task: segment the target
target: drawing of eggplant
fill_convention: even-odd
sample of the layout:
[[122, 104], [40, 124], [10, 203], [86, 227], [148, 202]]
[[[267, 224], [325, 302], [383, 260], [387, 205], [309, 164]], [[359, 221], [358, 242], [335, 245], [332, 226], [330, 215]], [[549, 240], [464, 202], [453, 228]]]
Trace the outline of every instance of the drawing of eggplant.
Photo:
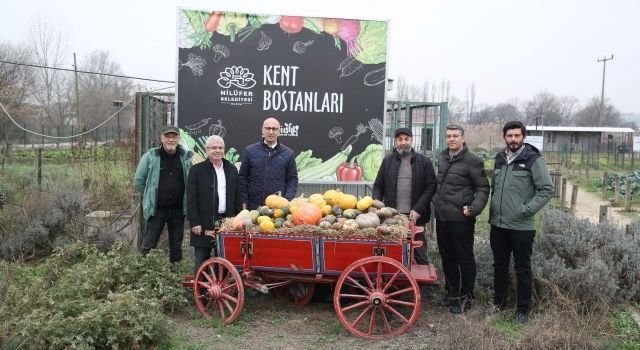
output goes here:
[[380, 84], [385, 82], [386, 76], [386, 70], [383, 66], [383, 68], [377, 69], [369, 72], [365, 74], [364, 79], [364, 85], [369, 86], [376, 86]]
[[341, 71], [341, 73], [340, 78], [349, 76], [361, 68], [363, 64], [359, 61], [352, 57], [349, 57], [341, 62], [341, 63], [337, 70]]
[[211, 118], [205, 118], [198, 122], [193, 124], [187, 125], [184, 126], [185, 129], [190, 130], [196, 130], [204, 126], [208, 123]]

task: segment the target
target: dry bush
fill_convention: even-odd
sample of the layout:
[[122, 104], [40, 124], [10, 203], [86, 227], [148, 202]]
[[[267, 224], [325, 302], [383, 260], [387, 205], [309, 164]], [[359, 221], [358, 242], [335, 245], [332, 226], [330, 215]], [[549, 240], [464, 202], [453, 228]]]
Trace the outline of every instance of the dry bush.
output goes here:
[[471, 149], [476, 150], [481, 150], [491, 152], [504, 148], [505, 144], [502, 135], [502, 124], [494, 123], [484, 123], [480, 124], [467, 124], [463, 126], [465, 129], [465, 140]]

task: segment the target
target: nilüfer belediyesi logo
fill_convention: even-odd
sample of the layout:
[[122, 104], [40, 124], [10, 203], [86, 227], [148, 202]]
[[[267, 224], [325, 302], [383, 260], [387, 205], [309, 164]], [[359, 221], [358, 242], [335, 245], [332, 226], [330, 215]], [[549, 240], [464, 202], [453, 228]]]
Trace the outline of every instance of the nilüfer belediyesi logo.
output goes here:
[[244, 90], [251, 89], [256, 83], [255, 79], [253, 79], [254, 75], [248, 69], [241, 66], [233, 66], [231, 67], [227, 67], [224, 71], [220, 72], [220, 77], [217, 81], [222, 88], [229, 89], [232, 85]]
[[254, 87], [256, 83], [254, 76], [248, 69], [241, 66], [233, 66], [231, 67], [227, 67], [224, 71], [220, 72], [220, 77], [217, 81], [218, 85], [222, 88], [220, 91], [220, 102], [224, 104], [237, 105], [253, 104], [253, 92], [249, 90]]

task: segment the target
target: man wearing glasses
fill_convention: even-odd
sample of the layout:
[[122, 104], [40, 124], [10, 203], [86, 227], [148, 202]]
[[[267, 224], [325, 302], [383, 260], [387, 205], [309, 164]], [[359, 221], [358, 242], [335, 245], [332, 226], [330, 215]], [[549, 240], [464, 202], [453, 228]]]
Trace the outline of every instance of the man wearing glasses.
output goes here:
[[143, 155], [138, 165], [134, 179], [134, 186], [142, 195], [143, 217], [147, 220], [146, 231], [142, 245], [142, 254], [146, 255], [150, 250], [156, 248], [161, 233], [166, 223], [168, 228], [170, 255], [170, 262], [176, 263], [182, 260], [182, 251], [181, 247], [184, 233], [184, 218], [186, 214], [186, 204], [185, 186], [193, 152], [186, 150], [180, 146], [179, 128], [168, 125], [162, 127], [160, 139], [162, 146], [151, 149]]
[[234, 164], [225, 159], [225, 142], [220, 136], [214, 135], [208, 138], [206, 142], [206, 152], [208, 159], [193, 166], [189, 172], [187, 186], [187, 195], [188, 217], [191, 228], [190, 245], [194, 247], [194, 275], [203, 262], [211, 257], [215, 242], [212, 237], [215, 227], [215, 223], [223, 218], [235, 216], [240, 210], [240, 201], [238, 187], [239, 183], [238, 172]]
[[239, 173], [240, 181], [240, 196], [243, 207], [252, 210], [263, 205], [267, 196], [278, 192], [289, 201], [293, 199], [297, 191], [298, 177], [295, 160], [294, 152], [277, 140], [280, 130], [280, 124], [278, 120], [272, 117], [265, 120], [262, 127], [262, 141], [253, 144], [246, 147], [242, 155]]

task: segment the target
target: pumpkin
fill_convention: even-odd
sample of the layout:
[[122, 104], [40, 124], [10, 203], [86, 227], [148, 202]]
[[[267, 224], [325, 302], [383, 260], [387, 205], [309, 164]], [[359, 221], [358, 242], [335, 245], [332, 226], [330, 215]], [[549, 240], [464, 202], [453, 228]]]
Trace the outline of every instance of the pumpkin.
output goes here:
[[301, 203], [309, 202], [308, 201], [307, 197], [306, 199], [302, 194], [302, 196], [294, 198], [290, 203], [290, 206], [297, 206]]
[[341, 224], [337, 222], [336, 222], [331, 225], [331, 229], [334, 230], [338, 231], [342, 229], [342, 224]]
[[326, 205], [326, 201], [325, 200], [321, 194], [314, 194], [309, 197], [309, 202], [321, 208], [325, 205]]
[[280, 218], [276, 219], [274, 223], [275, 223], [275, 227], [278, 228], [282, 228], [284, 224], [285, 220], [283, 218]]
[[385, 205], [382, 201], [375, 199], [377, 200], [373, 200], [372, 205], [374, 207], [378, 209], [383, 208], [381, 207], [385, 207]]
[[339, 190], [331, 189], [332, 190], [327, 190], [323, 195], [324, 198], [328, 205], [337, 205], [342, 194], [343, 193]]
[[285, 215], [283, 211], [283, 210], [278, 208], [278, 209], [273, 210], [273, 217], [276, 218], [283, 218]]
[[343, 209], [338, 205], [334, 205], [332, 209], [332, 213], [337, 217], [338, 217], [342, 216], [343, 212]]
[[284, 227], [291, 228], [295, 226], [290, 220], [286, 220], [283, 224]]
[[263, 207], [259, 207], [258, 209], [260, 216], [269, 216], [269, 217], [273, 216], [273, 209], [272, 209], [267, 206], [261, 206]]
[[311, 225], [317, 225], [322, 217], [322, 213], [320, 209], [316, 205], [309, 203], [301, 203], [293, 214], [291, 221], [296, 225], [308, 224]]
[[344, 211], [343, 212], [343, 216], [348, 219], [354, 219], [357, 217], [357, 213], [356, 212], [354, 209], [348, 209]]
[[352, 209], [356, 208], [357, 200], [357, 198], [353, 195], [348, 194], [344, 194], [340, 199], [339, 201], [339, 205], [344, 209]]
[[256, 210], [252, 210], [249, 212], [249, 216], [251, 219], [253, 224], [257, 224], [257, 220], [260, 215], [258, 211]]
[[328, 215], [326, 216], [321, 220], [327, 221], [331, 223], [334, 223], [336, 221], [336, 217], [332, 215]]
[[330, 222], [326, 221], [320, 221], [318, 225], [319, 228], [324, 229], [330, 229], [332, 225]]
[[383, 207], [377, 211], [377, 215], [383, 220], [393, 217], [393, 213], [390, 208], [386, 207]]
[[362, 214], [357, 216], [355, 220], [360, 228], [368, 228], [372, 227], [374, 228], [380, 225], [380, 220], [378, 216], [376, 214], [372, 213], [365, 213], [367, 214]]
[[290, 215], [291, 214], [295, 213], [296, 209], [297, 211], [298, 206], [296, 205], [292, 205], [289, 208]]
[[259, 226], [263, 221], [271, 221], [271, 218], [268, 216], [263, 216], [265, 215], [258, 217], [256, 221]]
[[321, 209], [323, 216], [324, 216], [328, 215], [332, 213], [332, 207], [329, 205], [324, 205]]
[[235, 217], [234, 218], [231, 223], [231, 229], [237, 231], [242, 231], [246, 229], [244, 228], [250, 228], [252, 225], [251, 218], [247, 215], [240, 215], [240, 214]]
[[394, 218], [387, 218], [389, 219], [385, 219], [383, 223], [385, 225], [396, 225], [398, 224], [398, 220]]
[[280, 208], [283, 212], [285, 217], [286, 216], [290, 214], [290, 211], [289, 204], [286, 205]]
[[373, 203], [373, 199], [369, 196], [366, 196], [362, 198], [356, 203], [356, 208], [361, 211], [364, 212], [366, 212], [368, 208], [370, 208], [371, 207]]
[[259, 227], [261, 230], [262, 231], [274, 231], [275, 229], [275, 223], [270, 220], [262, 220], [259, 225]]
[[281, 196], [280, 192], [278, 192], [278, 193], [267, 196], [265, 200], [265, 205], [270, 208], [275, 209], [279, 209], [289, 203], [287, 199]]
[[343, 217], [340, 217], [339, 219], [338, 217], [336, 221], [340, 224], [342, 224], [340, 225], [344, 224], [344, 221], [345, 223], [347, 219]]
[[250, 211], [246, 209], [244, 209], [237, 214], [238, 215], [245, 216], [249, 215]]
[[378, 209], [372, 206], [373, 207], [369, 207], [367, 210], [368, 213], [377, 213], [377, 211]]
[[355, 231], [359, 229], [359, 225], [358, 224], [355, 220], [351, 219], [347, 219], [342, 226], [342, 230], [345, 231]]

